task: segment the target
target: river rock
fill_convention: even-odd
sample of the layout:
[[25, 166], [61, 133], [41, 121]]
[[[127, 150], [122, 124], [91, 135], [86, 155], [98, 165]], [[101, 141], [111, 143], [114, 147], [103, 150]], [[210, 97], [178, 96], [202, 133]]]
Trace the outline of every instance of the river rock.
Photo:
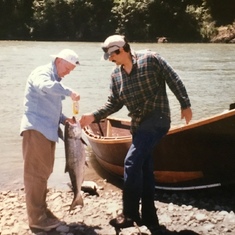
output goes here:
[[[69, 212], [69, 207], [73, 199], [73, 193], [69, 190], [60, 190], [53, 188], [49, 189], [47, 197], [47, 203], [50, 210], [61, 220], [62, 224], [58, 227], [48, 232], [44, 232], [39, 230], [29, 230], [26, 212], [24, 189], [20, 189], [15, 191], [6, 191], [0, 192], [0, 235], [11, 235], [15, 234], [24, 235], [29, 235], [33, 234], [42, 235], [116, 235], [115, 231], [109, 224], [109, 220], [116, 216], [116, 213], [122, 209], [122, 192], [120, 188], [111, 189], [106, 185], [97, 186], [97, 194], [95, 195], [83, 192], [84, 202], [84, 207], [77, 207], [73, 210]], [[219, 188], [201, 191], [181, 192], [174, 192], [157, 190], [155, 204], [158, 209], [157, 211], [160, 223], [163, 227], [166, 235], [175, 235], [179, 234], [192, 235], [235, 235], [235, 216], [234, 212], [235, 200], [235, 186], [225, 188]], [[150, 231], [145, 226], [123, 229], [120, 234], [123, 235], [139, 234], [150, 235]]]

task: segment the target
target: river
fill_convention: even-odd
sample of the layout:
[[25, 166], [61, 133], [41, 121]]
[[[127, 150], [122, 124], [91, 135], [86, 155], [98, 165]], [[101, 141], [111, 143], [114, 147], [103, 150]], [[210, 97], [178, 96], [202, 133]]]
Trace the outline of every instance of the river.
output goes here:
[[[0, 129], [0, 144], [1, 148], [0, 161], [0, 173], [1, 177], [0, 184], [1, 189], [14, 189], [22, 185], [23, 179], [23, 162], [21, 150], [21, 138], [19, 135], [19, 129], [23, 108], [24, 89], [28, 75], [34, 68], [45, 63], [49, 63], [51, 59], [50, 55], [58, 53], [61, 49], [68, 48], [73, 49], [78, 53], [80, 60], [80, 65], [69, 75], [63, 79], [63, 83], [68, 86], [79, 92], [81, 96], [80, 109], [80, 114], [91, 111], [103, 104], [106, 100], [109, 90], [109, 81], [111, 71], [114, 65], [110, 62], [102, 60], [101, 42], [92, 43], [84, 42], [37, 42], [15, 41], [0, 41], [0, 85], [1, 89], [0, 96], [1, 103], [0, 108], [0, 116], [1, 120]], [[193, 112], [193, 121], [217, 114], [229, 108], [229, 104], [235, 102], [234, 90], [235, 84], [235, 44], [184, 44], [130, 43], [133, 50], [148, 49], [156, 51], [169, 62], [180, 76], [186, 87], [191, 101]], [[68, 181], [68, 175], [64, 173], [64, 166], [65, 162], [63, 141], [59, 141], [57, 145], [54, 171], [50, 178], [49, 183], [50, 187], [63, 187]], [[172, 126], [185, 124], [180, 119], [180, 107], [178, 102], [169, 89], [168, 91], [172, 116]], [[69, 116], [72, 116], [72, 103], [70, 97], [63, 102], [64, 113]], [[126, 117], [127, 112], [124, 107], [120, 112], [113, 115], [117, 117]]]

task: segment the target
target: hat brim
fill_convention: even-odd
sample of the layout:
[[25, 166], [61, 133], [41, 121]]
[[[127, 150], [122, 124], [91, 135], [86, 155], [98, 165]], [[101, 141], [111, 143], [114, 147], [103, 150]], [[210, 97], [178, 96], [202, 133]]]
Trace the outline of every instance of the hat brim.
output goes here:
[[109, 58], [110, 54], [108, 53], [104, 53], [103, 58], [105, 60], [107, 60]]
[[68, 60], [64, 59], [57, 55], [50, 55], [50, 57], [54, 58], [52, 59], [60, 58], [72, 64], [75, 66], [80, 65], [80, 63], [77, 59], [76, 63], [70, 62], [72, 61], [67, 61]]

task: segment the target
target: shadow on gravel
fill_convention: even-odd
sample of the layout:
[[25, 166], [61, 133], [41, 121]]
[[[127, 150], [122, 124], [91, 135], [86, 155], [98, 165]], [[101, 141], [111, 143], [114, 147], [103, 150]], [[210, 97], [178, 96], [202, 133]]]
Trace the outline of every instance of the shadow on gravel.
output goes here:
[[52, 230], [46, 232], [42, 230], [38, 229], [31, 229], [32, 233], [36, 235], [58, 235], [65, 234], [82, 235], [96, 235], [100, 234], [95, 231], [96, 229], [97, 231], [102, 228], [98, 227], [99, 226], [87, 226], [86, 224], [80, 223], [76, 224], [75, 223], [71, 224], [66, 224], [66, 227], [69, 227], [69, 231], [56, 231], [56, 229], [52, 229]]
[[90, 157], [89, 155], [88, 169], [86, 169], [88, 176], [89, 177], [91, 178], [91, 176], [89, 176], [89, 172], [95, 179], [94, 179], [95, 181], [100, 178], [100, 179], [104, 179], [109, 183], [111, 184], [111, 188], [113, 186], [117, 188], [122, 189], [123, 183], [123, 179], [112, 174], [103, 169], [97, 161], [93, 153], [91, 153]]
[[[231, 185], [226, 185], [218, 187], [201, 189], [189, 190], [164, 190], [156, 189], [156, 195], [155, 199], [161, 202], [169, 203], [173, 203], [180, 206], [183, 205], [190, 205], [194, 207], [201, 209], [205, 209], [209, 211], [225, 211], [229, 212], [231, 211], [235, 211], [235, 184], [229, 184]], [[123, 180], [105, 171], [93, 157], [91, 161], [92, 166], [100, 177], [107, 180], [107, 182], [111, 184], [120, 189], [122, 189], [123, 184]]]
[[[99, 235], [102, 233], [98, 233], [94, 230], [101, 229], [98, 227], [89, 227], [85, 225], [83, 225], [79, 230], [78, 228], [74, 229], [73, 230], [74, 223], [73, 226], [71, 226], [70, 230], [63, 234], [66, 234], [70, 233], [74, 235]], [[170, 231], [166, 229], [164, 232], [159, 234], [160, 235], [199, 235], [199, 234], [193, 231], [189, 230], [184, 230], [179, 232], [171, 231]], [[61, 235], [62, 233], [58, 231], [55, 229], [52, 230], [47, 232], [37, 229], [31, 229], [31, 232], [36, 235]], [[135, 232], [137, 233], [133, 233], [130, 235], [149, 235], [146, 233], [141, 233]], [[113, 233], [111, 233], [112, 231], [110, 231], [109, 235], [111, 235], [117, 234], [115, 235], [119, 234], [114, 232], [116, 231], [113, 229]]]
[[[123, 183], [123, 179], [109, 173], [102, 168], [96, 160], [94, 156], [95, 155], [91, 156], [90, 161], [91, 167], [94, 169], [98, 176], [102, 178], [107, 180], [107, 182], [116, 187], [122, 190]], [[173, 202], [171, 200], [171, 196], [176, 197], [176, 201], [178, 201], [179, 203], [178, 197], [181, 197], [181, 195], [176, 196], [174, 194], [178, 195], [176, 194], [180, 192], [157, 190], [156, 193], [156, 200], [158, 200], [167, 203]], [[193, 231], [189, 230], [183, 230], [178, 232], [165, 229], [163, 233], [158, 235], [199, 235], [199, 234]], [[139, 235], [138, 233], [135, 233], [131, 235]], [[92, 234], [91, 235], [96, 234], [94, 233], [90, 233], [86, 235]], [[146, 235], [148, 234], [143, 233], [141, 235]], [[183, 204], [185, 203], [181, 202], [179, 202]], [[116, 232], [112, 233], [115, 234], [115, 233]], [[180, 194], [182, 193], [181, 191]]]
[[[179, 205], [190, 205], [196, 207], [200, 209], [205, 209], [209, 211], [222, 211], [222, 210], [230, 212], [231, 211], [235, 211], [235, 184], [231, 184], [218, 187], [201, 189], [187, 190], [164, 190], [156, 189], [156, 195], [155, 199], [161, 202], [169, 203], [173, 203]], [[123, 183], [122, 179], [109, 173], [103, 169], [95, 159], [95, 157], [93, 156], [90, 163], [100, 177], [107, 180], [107, 182], [111, 184], [120, 189], [122, 189]]]
[[190, 205], [197, 208], [201, 209], [205, 209], [208, 211], [225, 211], [229, 212], [231, 211], [235, 211], [235, 184], [228, 185], [219, 187], [203, 189], [198, 190], [182, 191], [174, 191], [160, 190], [156, 190], [156, 200], [166, 203], [172, 203], [180, 206], [183, 205]]

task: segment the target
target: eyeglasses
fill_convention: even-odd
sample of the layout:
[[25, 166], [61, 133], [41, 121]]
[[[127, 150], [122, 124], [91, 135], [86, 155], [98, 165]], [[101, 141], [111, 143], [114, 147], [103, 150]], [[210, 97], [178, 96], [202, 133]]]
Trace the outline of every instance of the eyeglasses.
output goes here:
[[[106, 53], [108, 53], [108, 50], [113, 47], [117, 47], [120, 48], [120, 46], [116, 45], [112, 45], [114, 46], [106, 47], [102, 47], [102, 50]], [[118, 50], [119, 50], [119, 49], [118, 48]], [[116, 50], [115, 49], [115, 51], [116, 51]]]

